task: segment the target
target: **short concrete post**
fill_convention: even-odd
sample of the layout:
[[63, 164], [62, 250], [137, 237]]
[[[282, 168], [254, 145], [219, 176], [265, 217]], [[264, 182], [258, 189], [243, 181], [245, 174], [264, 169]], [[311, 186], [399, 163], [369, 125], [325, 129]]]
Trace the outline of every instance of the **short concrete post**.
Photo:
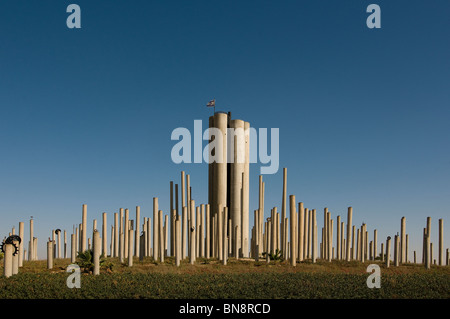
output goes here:
[[95, 275], [99, 275], [100, 273], [100, 256], [102, 247], [101, 246], [100, 232], [95, 229], [93, 233], [93, 259], [94, 267], [93, 274]]
[[[192, 265], [194, 264], [196, 259], [195, 256], [195, 239], [196, 235], [195, 224], [195, 202], [194, 200], [190, 200], [190, 228], [189, 253], [190, 264]], [[188, 198], [190, 198], [189, 191], [188, 193]]]
[[375, 228], [374, 233], [373, 248], [374, 261], [377, 257], [377, 231]]
[[414, 264], [416, 264], [416, 251], [414, 251]]
[[146, 237], [145, 232], [144, 230], [143, 232], [139, 237], [139, 260], [141, 263], [144, 259], [145, 253], [145, 241]]
[[381, 243], [381, 262], [384, 262], [384, 243]]
[[11, 244], [4, 244], [4, 251], [5, 249], [4, 258], [4, 270], [3, 272], [5, 277], [7, 277], [7, 278], [13, 275], [13, 260], [12, 262], [13, 256], [13, 245]]
[[[19, 256], [18, 251], [16, 254], [12, 256], [12, 273], [13, 275], [18, 274], [19, 268]], [[13, 244], [17, 247], [19, 247], [19, 245], [18, 241], [13, 241]]]
[[52, 269], [53, 267], [53, 241], [49, 240], [47, 243], [47, 269]]

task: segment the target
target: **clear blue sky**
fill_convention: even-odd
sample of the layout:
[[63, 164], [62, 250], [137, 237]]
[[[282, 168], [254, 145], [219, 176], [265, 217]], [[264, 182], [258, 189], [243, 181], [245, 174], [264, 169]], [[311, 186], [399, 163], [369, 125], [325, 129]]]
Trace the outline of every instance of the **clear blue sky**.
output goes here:
[[[288, 167], [288, 195], [293, 194], [309, 208], [317, 208], [319, 228], [323, 221], [323, 208], [328, 206], [334, 220], [337, 215], [346, 216], [347, 206], [354, 206], [354, 225], [366, 222], [371, 236], [375, 227], [379, 233], [379, 243], [400, 230], [400, 218], [406, 216], [411, 249], [421, 250], [422, 231], [428, 215], [432, 217], [432, 241], [437, 249], [438, 218], [444, 218], [446, 248], [450, 247], [450, 57], [450, 2], [446, 0], [426, 1], [277, 1], [22, 1], [2, 0], [0, 7], [0, 238], [4, 237], [20, 221], [26, 222], [26, 242], [30, 215], [35, 218], [35, 234], [39, 239], [39, 255], [43, 259], [45, 242], [55, 228], [71, 230], [81, 219], [81, 204], [87, 204], [89, 225], [104, 212], [108, 212], [109, 224], [120, 207], [129, 208], [133, 217], [135, 205], [141, 206], [141, 216], [151, 217], [153, 196], [160, 197], [160, 207], [167, 213], [169, 205], [169, 180], [179, 183], [181, 169], [192, 175], [193, 198], [199, 203], [207, 202], [207, 164], [173, 164], [170, 157], [172, 130], [178, 127], [193, 128], [193, 119], [207, 119], [211, 112], [204, 104], [215, 97], [219, 109], [232, 112], [233, 117], [247, 120], [256, 128], [280, 128], [280, 172], [275, 175], [266, 175], [266, 217], [271, 206], [281, 207], [282, 167]], [[76, 2], [82, 10], [82, 28], [78, 30], [66, 28], [66, 6]], [[366, 8], [372, 2], [381, 6], [381, 29], [368, 29]], [[259, 165], [251, 167], [250, 211], [257, 208]]]

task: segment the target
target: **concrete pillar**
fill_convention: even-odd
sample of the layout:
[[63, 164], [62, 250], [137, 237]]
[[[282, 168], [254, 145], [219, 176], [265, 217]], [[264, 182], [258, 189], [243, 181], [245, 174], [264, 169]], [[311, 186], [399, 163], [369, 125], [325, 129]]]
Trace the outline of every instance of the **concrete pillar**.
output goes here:
[[244, 122], [245, 148], [245, 160], [243, 177], [242, 202], [242, 210], [241, 233], [241, 253], [244, 258], [249, 258], [249, 246], [248, 248], [249, 240], [249, 177], [250, 167], [249, 169], [250, 161], [249, 149], [250, 143], [250, 122]]
[[205, 258], [205, 224], [206, 226], [205, 219], [205, 204], [201, 204], [200, 207], [200, 221], [198, 224], [200, 225], [199, 234], [199, 245], [198, 250], [199, 248], [199, 253], [200, 257]]
[[217, 217], [217, 236], [218, 248], [218, 252], [217, 250], [219, 260], [222, 260], [223, 254], [223, 210], [224, 208], [220, 203], [219, 206]]
[[175, 222], [175, 260], [177, 268], [181, 263], [181, 221], [180, 219], [176, 219]]
[[[231, 229], [234, 230], [236, 225], [237, 226], [241, 227], [242, 219], [242, 209], [241, 207], [242, 201], [243, 179], [245, 164], [245, 142], [244, 121], [240, 120], [231, 120], [231, 128], [234, 129], [234, 134], [230, 134], [229, 139], [230, 144], [228, 150], [230, 151], [229, 158], [232, 162], [230, 166], [230, 176], [228, 177], [230, 185], [229, 203], [230, 207], [229, 209], [231, 224]], [[230, 231], [230, 236], [233, 247], [237, 245], [233, 242], [237, 240], [234, 235], [234, 231]], [[238, 242], [237, 246], [240, 250], [242, 242]]]
[[114, 256], [112, 257], [118, 257], [119, 253], [119, 230], [118, 217], [119, 219], [118, 213], [114, 213], [114, 252], [112, 252], [110, 253]]
[[87, 244], [86, 246], [87, 240], [86, 242], [87, 234], [87, 206], [88, 205], [84, 204], [82, 206], [82, 224], [81, 243], [81, 250], [84, 252], [87, 248]]
[[[18, 274], [19, 268], [19, 256], [18, 252], [14, 255], [13, 253], [12, 260], [12, 273], [13, 275]], [[19, 247], [19, 242], [17, 241], [13, 241], [13, 244], [17, 247]], [[15, 234], [14, 231], [13, 234]]]
[[165, 246], [163, 224], [163, 212], [164, 211], [160, 210], [158, 212], [158, 237], [157, 235], [158, 240], [158, 244], [154, 249], [159, 250], [158, 254], [160, 262], [164, 263], [164, 250]]
[[47, 244], [47, 269], [52, 269], [53, 267], [53, 241], [48, 241]]
[[297, 239], [296, 232], [296, 206], [295, 195], [290, 195], [290, 248], [290, 262], [291, 266], [296, 266], [296, 237]]
[[103, 254], [106, 258], [107, 254], [107, 214], [108, 213], [104, 212], [102, 214], [102, 241], [101, 254]]
[[394, 264], [396, 267], [399, 266], [399, 236], [397, 235], [395, 235], [394, 240]]
[[405, 217], [402, 217], [401, 220], [401, 229], [400, 248], [400, 261], [402, 264], [406, 262], [406, 232], [405, 234], [406, 221]]
[[429, 244], [429, 257], [430, 255], [429, 260], [430, 264], [433, 264], [433, 244], [431, 241]]
[[152, 237], [153, 239], [152, 232], [152, 220], [153, 219], [149, 218], [147, 220], [147, 244], [148, 242], [147, 251], [147, 256], [153, 256], [152, 243]]
[[356, 249], [356, 259], [360, 261], [361, 261], [360, 253], [361, 251], [361, 241], [360, 230], [358, 227], [357, 232]]
[[191, 199], [191, 194], [190, 179], [190, 175], [188, 174], [186, 175], [187, 193], [187, 217], [188, 215], [187, 223], [187, 227], [188, 229], [196, 225], [194, 225], [190, 223], [191, 215], [191, 207], [190, 203]]
[[34, 251], [33, 247], [34, 245], [33, 241], [34, 235], [33, 236], [34, 228], [34, 223], [33, 219], [30, 219], [30, 236], [29, 253], [29, 260], [34, 260]]
[[65, 229], [64, 231], [64, 244], [63, 248], [64, 246], [63, 258], [67, 258], [67, 234]]
[[298, 259], [300, 262], [304, 260], [304, 211], [303, 202], [299, 202], [298, 205]]
[[93, 274], [95, 275], [99, 275], [100, 273], [100, 262], [101, 248], [102, 250], [101, 243], [100, 233], [99, 231], [95, 229], [93, 233], [93, 261], [94, 267]]
[[156, 262], [158, 260], [159, 250], [159, 227], [158, 198], [154, 196], [153, 201], [153, 257]]
[[164, 247], [164, 255], [167, 256], [169, 255], [169, 249], [168, 244], [169, 234], [168, 234], [170, 226], [169, 219], [169, 215], [164, 215]]
[[329, 247], [329, 255], [328, 260], [331, 262], [332, 259], [334, 254], [333, 253], [333, 245], [332, 241], [333, 237], [333, 221], [331, 218], [330, 212], [329, 214], [328, 212], [329, 220], [329, 237], [328, 235], [329, 243], [328, 241]]
[[311, 250], [312, 244], [312, 226], [313, 228], [312, 221], [312, 210], [308, 210], [308, 246], [307, 244], [308, 249], [307, 251], [308, 259], [311, 258], [312, 258]]
[[424, 261], [425, 267], [426, 269], [430, 269], [430, 265], [431, 261], [430, 256], [430, 237], [428, 234], [430, 233], [426, 233], [424, 237], [425, 237], [425, 256]]
[[356, 227], [354, 224], [352, 227], [352, 244], [351, 255], [351, 259], [356, 260], [354, 259], [358, 259], [356, 257], [357, 249], [356, 251], [355, 241], [355, 237]]
[[414, 251], [414, 264], [416, 264], [416, 251]]
[[316, 263], [317, 255], [317, 245], [318, 241], [317, 236], [317, 226], [316, 215], [316, 211], [314, 208], [312, 211], [312, 226], [313, 224], [312, 231], [312, 262], [315, 263]]
[[18, 266], [21, 267], [23, 266], [23, 260], [24, 254], [23, 250], [24, 236], [24, 222], [19, 222], [19, 236], [21, 239], [21, 241], [19, 245], [19, 249], [18, 258], [19, 256]]
[[181, 258], [184, 259], [186, 256], [187, 240], [187, 236], [190, 236], [190, 229], [188, 233], [187, 222], [187, 206], [183, 206], [182, 209], [182, 241], [181, 246], [182, 246], [181, 250], [182, 250]]
[[205, 252], [205, 258], [210, 258], [211, 246], [210, 248], [211, 240], [211, 229], [210, 210], [210, 205], [206, 203], [205, 223], [206, 229]]
[[199, 258], [200, 256], [200, 241], [201, 223], [201, 219], [200, 221], [201, 215], [200, 210], [200, 206], [197, 206], [196, 209], [196, 214], [195, 225], [196, 229], [195, 250], [196, 258]]
[[38, 238], [34, 237], [33, 240], [34, 246], [33, 253], [34, 255], [33, 260], [38, 260], [37, 248], [38, 246]]
[[138, 257], [139, 255], [139, 260], [141, 263], [144, 259], [145, 253], [145, 247], [146, 249], [145, 243], [146, 235], [144, 230], [143, 232], [139, 237], [139, 252]]
[[340, 259], [341, 247], [341, 222], [340, 215], [337, 216], [336, 224], [336, 228], [337, 232], [336, 237], [336, 252], [337, 254], [336, 259], [338, 260]]
[[129, 209], [125, 209], [124, 229], [124, 258], [128, 258], [129, 238]]
[[74, 263], [76, 260], [76, 245], [75, 234], [71, 234], [71, 263]]
[[122, 263], [123, 262], [124, 254], [124, 212], [123, 208], [120, 208], [119, 211], [119, 232], [118, 236], [119, 242], [119, 257]]
[[339, 258], [340, 260], [344, 260], [345, 258], [345, 242], [344, 235], [345, 237], [344, 230], [344, 224], [345, 224], [342, 220], [341, 224], [340, 239], [340, 254]]
[[4, 267], [3, 272], [4, 276], [8, 278], [9, 277], [13, 275], [13, 255], [14, 249], [12, 244], [4, 244], [4, 251], [5, 249], [4, 258]]
[[196, 231], [194, 226], [195, 224], [195, 202], [194, 200], [190, 200], [190, 209], [191, 217], [190, 215], [191, 226], [189, 230], [190, 232], [189, 248], [189, 252], [190, 264], [194, 264], [195, 260], [196, 260], [195, 255], [195, 241]]
[[130, 229], [128, 231], [128, 267], [132, 267], [133, 265], [133, 246], [134, 230]]
[[365, 259], [365, 230], [364, 223], [361, 227], [360, 232], [360, 261], [364, 263]]
[[387, 237], [386, 244], [386, 267], [389, 268], [390, 264], [390, 243], [391, 237]]
[[303, 256], [305, 260], [308, 259], [308, 250], [309, 242], [308, 244], [309, 236], [309, 211], [306, 207], [304, 210], [304, 240], [303, 244], [304, 244]]
[[352, 235], [352, 207], [348, 207], [347, 222], [347, 227], [346, 254], [346, 260], [349, 261], [351, 260], [351, 253], [350, 248], [351, 242], [353, 239], [351, 235]]
[[54, 246], [53, 249], [53, 257], [55, 260], [57, 256], [56, 255], [56, 250], [57, 252], [56, 246], [55, 231], [56, 230], [52, 230], [52, 241]]
[[223, 249], [222, 264], [225, 265], [227, 264], [228, 254], [228, 243], [227, 245], [228, 239], [227, 235], [228, 229], [228, 207], [224, 207], [223, 220], [223, 237], [221, 240], [223, 243]]
[[384, 262], [384, 243], [381, 243], [381, 262]]
[[406, 263], [410, 262], [408, 261], [408, 257], [409, 241], [409, 236], [407, 233], [406, 235], [405, 239], [406, 237], [405, 252], [405, 263]]
[[[284, 221], [286, 217], [286, 211], [287, 191], [287, 168], [283, 168], [283, 180], [282, 199], [281, 216], [281, 220]], [[284, 234], [285, 233], [283, 225], [282, 226], [280, 230], [281, 230], [281, 240], [284, 244], [285, 241]], [[296, 209], [294, 208], [293, 208], [294, 210]]]
[[369, 260], [373, 260], [373, 241], [370, 241], [369, 246]]
[[440, 267], [444, 265], [443, 259], [444, 257], [444, 249], [443, 245], [444, 241], [443, 240], [444, 232], [443, 223], [443, 219], [439, 219], [439, 248], [438, 246], [439, 251], [438, 258]]
[[[186, 255], [186, 236], [189, 236], [187, 230], [186, 217], [187, 219], [187, 210], [186, 208], [186, 212], [182, 209], [187, 206], [186, 205], [186, 198], [185, 194], [186, 190], [185, 181], [185, 172], [181, 170], [181, 213], [182, 217], [181, 224], [182, 224], [181, 229], [181, 259], [184, 259]], [[211, 190], [209, 188], [208, 192], [208, 196], [212, 196]], [[209, 164], [209, 170], [213, 167]]]
[[373, 242], [375, 243], [373, 245], [374, 259], [378, 258], [377, 257], [377, 231], [378, 230], [374, 229], [374, 238]]
[[[175, 235], [174, 228], [174, 221], [173, 217], [174, 213], [173, 214], [174, 208], [174, 182], [170, 180], [170, 193], [169, 191], [170, 197], [169, 195], [170, 205], [169, 213], [170, 219], [170, 226], [166, 225], [167, 228], [170, 228], [170, 256], [174, 256], [174, 233]], [[169, 249], [167, 254], [169, 255]]]
[[[325, 207], [324, 210], [324, 244], [323, 242], [324, 258], [326, 260], [328, 260], [328, 226], [329, 228], [328, 221], [328, 208]], [[305, 213], [305, 217], [306, 219], [306, 215]]]

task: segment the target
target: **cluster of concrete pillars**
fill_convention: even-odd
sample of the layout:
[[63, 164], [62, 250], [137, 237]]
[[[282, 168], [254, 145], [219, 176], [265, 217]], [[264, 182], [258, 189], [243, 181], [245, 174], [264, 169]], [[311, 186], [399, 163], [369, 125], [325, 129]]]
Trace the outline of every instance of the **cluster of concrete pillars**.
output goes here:
[[[170, 180], [170, 213], [165, 215], [159, 207], [158, 197], [153, 198], [153, 217], [144, 217], [141, 225], [140, 207], [136, 206], [135, 219], [133, 220], [128, 209], [120, 208], [119, 212], [115, 212], [110, 235], [109, 256], [117, 258], [124, 263], [126, 258], [129, 266], [133, 266], [133, 258], [138, 256], [141, 261], [146, 257], [152, 257], [156, 261], [164, 262], [165, 257], [174, 256], [177, 267], [187, 257], [192, 265], [199, 258], [217, 258], [226, 266], [229, 257], [240, 258], [248, 256], [258, 261], [262, 254], [266, 252], [266, 262], [270, 262], [269, 255], [281, 250], [283, 259], [288, 260], [291, 266], [307, 260], [314, 262], [319, 258], [326, 261], [337, 260], [356, 260], [363, 262], [380, 258], [389, 268], [391, 260], [391, 237], [381, 244], [381, 251], [378, 256], [377, 230], [373, 230], [373, 241], [369, 237], [369, 232], [365, 223], [358, 227], [353, 224], [353, 208], [348, 206], [346, 224], [339, 214], [334, 221], [331, 217], [331, 212], [325, 207], [321, 237], [318, 231], [316, 210], [305, 208], [303, 202], [297, 202], [294, 194], [287, 197], [287, 168], [283, 169], [282, 203], [280, 214], [274, 206], [265, 221], [264, 210], [265, 184], [259, 175], [259, 200], [258, 209], [254, 210], [254, 221], [250, 239], [243, 234], [248, 232], [248, 218], [243, 218], [244, 206], [243, 201], [246, 181], [242, 166], [234, 166], [233, 172], [238, 172], [232, 180], [234, 184], [232, 200], [225, 206], [226, 200], [215, 194], [212, 200], [217, 206], [214, 211], [210, 204], [195, 205], [190, 184], [190, 176], [181, 171], [181, 187]], [[98, 261], [101, 255], [108, 256], [107, 212], [102, 214], [102, 231], [97, 230], [97, 221], [93, 220], [92, 238], [88, 238], [87, 205], [82, 205], [81, 223], [71, 233], [70, 258], [72, 263], [76, 261], [77, 253], [92, 247], [94, 254], [95, 274], [99, 273]], [[37, 240], [34, 236], [34, 222], [31, 218], [29, 247], [27, 255], [22, 242], [17, 243], [18, 251], [17, 257], [5, 256], [5, 277], [14, 274], [23, 264], [23, 259], [33, 260], [37, 259]], [[68, 249], [66, 231], [52, 230], [52, 236], [47, 243], [47, 268], [52, 269], [55, 258], [67, 258]], [[408, 252], [409, 236], [406, 232], [406, 219], [402, 216], [400, 226], [400, 234], [394, 235], [393, 248], [393, 259], [395, 267], [408, 262]], [[422, 262], [429, 269], [433, 261], [433, 245], [430, 241], [431, 227], [431, 218], [428, 216], [426, 228], [424, 228]], [[439, 219], [438, 258], [436, 264], [443, 265], [449, 263], [449, 250], [444, 257], [443, 236], [443, 220]], [[19, 234], [22, 239], [24, 234], [24, 222], [19, 222]], [[213, 172], [210, 178], [218, 178], [215, 174], [223, 168], [212, 166]], [[5, 251], [10, 252], [12, 245], [5, 245]], [[239, 127], [243, 124], [235, 121], [232, 125]], [[416, 251], [414, 251], [414, 264], [417, 260]], [[181, 210], [179, 210], [179, 199], [181, 195]]]

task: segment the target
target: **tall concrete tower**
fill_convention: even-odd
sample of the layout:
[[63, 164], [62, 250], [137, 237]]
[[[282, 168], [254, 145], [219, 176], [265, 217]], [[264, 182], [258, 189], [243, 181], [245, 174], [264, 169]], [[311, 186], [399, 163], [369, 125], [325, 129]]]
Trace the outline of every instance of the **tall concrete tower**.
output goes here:
[[[250, 123], [242, 120], [231, 120], [231, 113], [217, 112], [209, 118], [209, 127], [218, 129], [217, 135], [210, 129], [210, 144], [212, 148], [210, 152], [210, 162], [208, 170], [208, 179], [209, 183], [208, 194], [208, 198], [211, 209], [211, 217], [217, 216], [219, 210], [228, 207], [229, 212], [228, 216], [231, 221], [231, 229], [229, 229], [229, 236], [232, 236], [232, 247], [238, 247], [240, 257], [249, 257], [249, 236], [248, 232], [249, 220], [249, 141]], [[213, 218], [211, 218], [211, 227], [213, 227], [212, 222]], [[237, 226], [238, 232], [234, 232]], [[214, 245], [211, 240], [211, 247]]]

